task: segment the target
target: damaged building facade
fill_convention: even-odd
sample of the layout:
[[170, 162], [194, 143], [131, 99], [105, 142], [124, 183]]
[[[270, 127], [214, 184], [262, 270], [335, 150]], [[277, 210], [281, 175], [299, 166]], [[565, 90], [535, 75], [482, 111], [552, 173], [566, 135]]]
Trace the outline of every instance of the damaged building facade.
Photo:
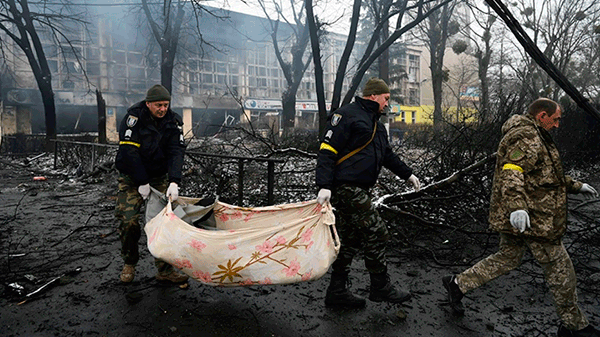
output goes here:
[[[213, 9], [220, 17], [205, 14], [200, 21], [200, 29], [207, 44], [179, 56], [173, 71], [172, 108], [183, 116], [187, 137], [213, 135], [225, 127], [252, 121], [262, 128], [278, 126], [281, 107], [281, 96], [287, 85], [274, 51], [270, 35], [266, 28], [270, 24], [264, 18], [228, 11]], [[52, 73], [52, 84], [55, 98], [58, 133], [97, 132], [97, 111], [96, 90], [100, 91], [106, 103], [107, 137], [109, 141], [116, 141], [116, 126], [125, 114], [128, 107], [144, 98], [146, 90], [153, 85], [161, 82], [160, 65], [160, 49], [151, 43], [152, 36], [143, 33], [144, 27], [129, 20], [123, 20], [123, 7], [117, 7], [102, 14], [94, 15], [87, 26], [66, 33], [74, 49], [62, 47], [51, 39], [52, 32], [41, 27], [38, 29]], [[28, 133], [45, 133], [44, 111], [40, 94], [30, 67], [19, 48], [14, 44], [11, 51], [4, 60], [1, 86], [2, 110], [2, 134]], [[297, 94], [297, 127], [315, 130], [318, 122], [314, 76], [311, 65], [307, 70]], [[327, 96], [330, 97], [335, 73], [345, 38], [335, 34], [328, 34], [329, 42], [323, 49]], [[279, 36], [288, 39], [292, 31], [281, 25]]]
[[[273, 47], [268, 20], [260, 17], [218, 9], [212, 9], [217, 15], [203, 15], [199, 21], [199, 28], [206, 45], [181, 44], [173, 71], [172, 108], [183, 116], [186, 137], [199, 137], [215, 135], [227, 127], [253, 124], [254, 130], [279, 131], [281, 126], [282, 96], [287, 84]], [[52, 84], [56, 106], [57, 134], [94, 132], [98, 131], [98, 114], [96, 90], [100, 91], [106, 103], [106, 129], [108, 142], [117, 142], [117, 126], [129, 106], [143, 99], [148, 88], [161, 82], [160, 65], [160, 51], [139, 8], [129, 6], [90, 7], [96, 12], [91, 14], [86, 27], [81, 26], [63, 33], [72, 42], [72, 48], [66, 48], [55, 42], [50, 31], [42, 27], [38, 29], [52, 74]], [[45, 133], [45, 116], [40, 94], [30, 67], [19, 48], [14, 44], [3, 60], [0, 85], [2, 126], [1, 135]], [[426, 81], [427, 62], [423, 60], [424, 49], [404, 43], [397, 48], [398, 54], [390, 56], [393, 63], [399, 63], [408, 75], [398, 83], [390, 83], [399, 88], [401, 99], [392, 98], [391, 109], [397, 122], [404, 124], [428, 123], [427, 106], [433, 106], [430, 82]], [[297, 93], [295, 128], [299, 129], [318, 130], [318, 116], [313, 66], [311, 61]], [[321, 53], [323, 62], [326, 101], [330, 102], [337, 69], [346, 41], [346, 36], [330, 32], [326, 34]], [[292, 31], [286, 24], [280, 24], [278, 34], [282, 46], [289, 42]], [[283, 58], [292, 59], [288, 48], [283, 48]], [[351, 76], [347, 76], [342, 92], [346, 93]], [[304, 58], [310, 58], [309, 47]], [[184, 25], [196, 24], [186, 21]]]

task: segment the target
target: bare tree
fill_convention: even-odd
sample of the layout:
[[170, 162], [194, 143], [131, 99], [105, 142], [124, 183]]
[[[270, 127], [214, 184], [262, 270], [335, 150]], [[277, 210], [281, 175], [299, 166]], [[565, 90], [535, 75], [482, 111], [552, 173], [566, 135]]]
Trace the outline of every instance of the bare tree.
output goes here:
[[73, 13], [71, 4], [66, 0], [56, 3], [36, 3], [31, 6], [27, 0], [0, 0], [0, 29], [9, 39], [0, 39], [0, 46], [3, 54], [11, 50], [10, 40], [15, 43], [24, 54], [31, 68], [42, 98], [45, 116], [46, 138], [46, 151], [52, 151], [54, 147], [52, 140], [56, 140], [56, 110], [52, 82], [52, 76], [40, 35], [40, 31], [47, 33], [61, 49], [70, 49], [80, 65], [80, 52], [74, 48], [70, 39], [65, 33], [76, 27], [88, 25], [82, 18], [81, 13]]
[[[443, 83], [448, 80], [448, 74], [444, 67], [444, 58], [446, 50], [448, 38], [458, 32], [459, 28], [457, 21], [453, 17], [456, 2], [452, 2], [443, 4], [440, 10], [432, 13], [428, 18], [426, 24], [421, 27], [420, 35], [429, 50], [430, 62], [431, 78], [434, 102], [433, 121], [434, 128], [438, 130], [442, 127], [443, 117], [442, 105], [443, 95]], [[436, 3], [430, 3], [426, 5], [427, 9]]]
[[[341, 58], [336, 75], [332, 97], [331, 110], [336, 110], [340, 105], [345, 105], [351, 101], [359, 86], [365, 73], [384, 51], [388, 49], [397, 39], [444, 5], [450, 2], [449, 0], [433, 5], [428, 9], [424, 7], [430, 1], [420, 0], [415, 1], [403, 0], [389, 4], [389, 11], [384, 10], [380, 13], [386, 13], [375, 26], [372, 37], [367, 45], [351, 81], [350, 87], [342, 101], [343, 80], [346, 76], [351, 54], [355, 46], [357, 30], [360, 16], [361, 0], [354, 0], [352, 15], [350, 22], [350, 28], [344, 51]], [[396, 26], [387, 39], [377, 46], [381, 32], [392, 19], [397, 20]], [[319, 130], [322, 135], [327, 117], [327, 112], [324, 108], [326, 103], [319, 103]], [[311, 9], [308, 16], [309, 26], [311, 30], [315, 29], [318, 21]], [[315, 63], [320, 61], [320, 48], [318, 44], [311, 42]], [[413, 16], [404, 24], [405, 13], [414, 12]], [[317, 73], [319, 67], [315, 66], [315, 77], [317, 81], [323, 75]], [[306, 8], [314, 6], [312, 0], [306, 0]], [[317, 35], [311, 32], [311, 40]], [[318, 99], [324, 99], [324, 95], [318, 95]]]
[[[310, 56], [306, 57], [306, 51], [309, 40], [309, 29], [307, 24], [303, 1], [299, 1], [290, 0], [292, 18], [289, 21], [278, 2], [274, 2], [276, 17], [272, 18], [268, 10], [264, 0], [259, 0], [260, 5], [268, 19], [270, 24], [270, 34], [277, 59], [288, 85], [282, 95], [282, 106], [283, 126], [284, 136], [290, 135], [295, 125], [295, 114], [296, 96], [299, 86], [301, 85], [303, 76], [311, 61]], [[281, 36], [279, 26], [282, 19], [288, 27], [294, 33], [289, 36]], [[291, 56], [291, 62], [286, 60], [284, 54], [288, 49]], [[284, 42], [282, 47], [280, 44], [280, 37]]]
[[[153, 3], [146, 0], [142, 0], [142, 8], [152, 34], [161, 51], [160, 67], [161, 71], [161, 84], [172, 93], [173, 72], [180, 49], [190, 39], [189, 43], [195, 47], [190, 49], [202, 51], [202, 45], [206, 45], [215, 49], [219, 49], [203, 38], [200, 22], [202, 15], [206, 14], [221, 19], [227, 19], [226, 15], [217, 13], [210, 8], [203, 5], [200, 0], [193, 0], [189, 1], [181, 0], [166, 0], [162, 3]], [[188, 10], [187, 16], [186, 9]]]
[[[584, 55], [589, 55], [590, 47], [594, 45], [597, 35], [594, 29], [600, 19], [600, 7], [595, 1], [587, 0], [575, 0], [571, 1], [557, 0], [546, 0], [540, 1], [520, 0], [512, 4], [512, 12], [527, 32], [533, 41], [557, 69], [568, 78], [574, 78], [585, 77], [590, 68]], [[540, 68], [536, 66], [533, 60], [525, 54], [522, 48], [517, 48], [522, 53], [521, 62], [513, 63], [514, 69], [526, 86], [524, 89], [533, 97], [545, 96], [555, 100], [559, 99], [562, 93], [560, 89], [553, 79]], [[586, 64], [582, 67], [577, 65]]]
[[[474, 56], [477, 60], [478, 64], [478, 76], [480, 84], [479, 103], [479, 121], [484, 124], [490, 120], [490, 83], [489, 72], [491, 65], [493, 51], [492, 48], [492, 28], [497, 18], [489, 6], [485, 5], [484, 9], [471, 2], [466, 2], [471, 12], [471, 22], [463, 22], [464, 29], [461, 30], [461, 35], [467, 39], [470, 43], [460, 40], [456, 41], [452, 46], [453, 51], [457, 54], [464, 52]], [[472, 48], [467, 47], [472, 44]]]

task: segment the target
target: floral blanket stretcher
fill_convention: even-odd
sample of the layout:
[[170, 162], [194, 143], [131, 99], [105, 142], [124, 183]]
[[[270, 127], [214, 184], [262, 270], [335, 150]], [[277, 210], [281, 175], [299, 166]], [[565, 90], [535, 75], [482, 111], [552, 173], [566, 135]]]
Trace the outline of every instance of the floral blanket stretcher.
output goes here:
[[[151, 195], [147, 208], [147, 214], [154, 212], [155, 216], [148, 221], [144, 229], [148, 239], [148, 248], [152, 255], [173, 265], [200, 282], [215, 286], [242, 286], [292, 283], [317, 279], [324, 275], [337, 256], [340, 247], [340, 243], [335, 227], [335, 218], [329, 203], [322, 206], [315, 200], [304, 202], [264, 207], [244, 208], [218, 202], [206, 207], [196, 205], [201, 199], [181, 197], [173, 204], [169, 203], [157, 214], [156, 209], [161, 206], [156, 189]], [[213, 210], [215, 229], [203, 229], [189, 225], [206, 216]]]

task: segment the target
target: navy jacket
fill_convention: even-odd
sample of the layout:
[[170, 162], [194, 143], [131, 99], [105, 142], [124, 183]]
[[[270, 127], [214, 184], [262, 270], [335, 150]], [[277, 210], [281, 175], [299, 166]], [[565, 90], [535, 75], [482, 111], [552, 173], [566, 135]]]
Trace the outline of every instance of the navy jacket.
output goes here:
[[181, 180], [183, 160], [186, 145], [184, 141], [182, 128], [183, 122], [180, 116], [169, 108], [165, 116], [160, 119], [154, 119], [146, 105], [145, 101], [141, 101], [130, 107], [120, 125], [119, 132], [119, 146], [115, 162], [116, 167], [120, 172], [129, 176], [139, 185], [147, 184], [153, 178], [159, 177], [168, 173], [168, 181], [179, 184]]
[[[354, 102], [340, 108], [329, 116], [325, 132], [318, 155], [316, 173], [316, 184], [321, 188], [331, 189], [342, 184], [348, 184], [368, 188], [372, 187], [375, 183], [382, 167], [386, 167], [401, 178], [405, 180], [411, 176], [412, 171], [392, 150], [388, 140], [388, 136], [385, 127], [379, 120], [379, 104], [371, 100], [356, 97]], [[375, 123], [377, 123], [377, 130], [372, 142], [363, 149], [338, 165], [335, 164], [337, 160], [368, 142], [372, 135]]]

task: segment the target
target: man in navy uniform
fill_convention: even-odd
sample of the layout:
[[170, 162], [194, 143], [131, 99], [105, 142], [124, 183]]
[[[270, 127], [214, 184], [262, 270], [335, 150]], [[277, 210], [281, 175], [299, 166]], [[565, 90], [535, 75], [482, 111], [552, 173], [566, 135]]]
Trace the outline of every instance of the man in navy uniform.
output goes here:
[[[147, 91], [146, 98], [130, 107], [120, 125], [119, 134], [120, 141], [115, 163], [119, 171], [116, 216], [120, 223], [119, 234], [122, 247], [120, 252], [125, 264], [119, 277], [122, 282], [128, 283], [133, 281], [135, 274], [135, 267], [139, 259], [138, 242], [141, 235], [140, 221], [142, 204], [150, 193], [150, 186], [166, 194], [174, 202], [178, 197], [178, 186], [181, 181], [183, 159], [186, 147], [182, 129], [183, 123], [181, 117], [169, 108], [171, 97], [168, 90], [161, 85], [155, 85]], [[158, 270], [156, 280], [177, 283], [187, 282], [188, 276], [175, 271], [171, 265], [159, 259], [155, 259], [155, 264]]]

